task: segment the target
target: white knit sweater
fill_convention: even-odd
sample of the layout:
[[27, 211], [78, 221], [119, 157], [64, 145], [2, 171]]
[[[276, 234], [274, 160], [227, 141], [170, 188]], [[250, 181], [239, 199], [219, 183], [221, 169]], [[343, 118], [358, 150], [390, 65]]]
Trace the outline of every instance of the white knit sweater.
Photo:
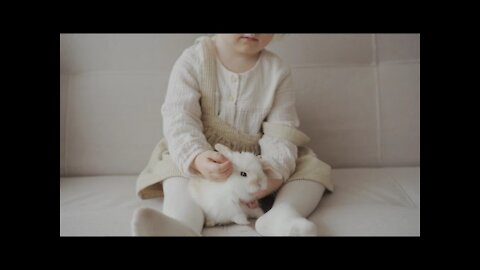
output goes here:
[[[217, 114], [221, 119], [237, 129], [248, 134], [258, 134], [264, 121], [292, 126], [298, 128], [299, 122], [295, 107], [295, 99], [292, 86], [290, 69], [273, 53], [267, 50], [263, 50], [255, 66], [246, 72], [242, 73], [235, 73], [227, 70], [217, 58]], [[202, 56], [200, 44], [196, 44], [184, 51], [175, 64], [170, 75], [167, 93], [162, 109], [164, 135], [167, 140], [170, 154], [172, 158], [184, 175], [191, 176], [194, 172], [190, 170], [190, 165], [197, 155], [206, 150], [212, 150], [203, 133], [201, 114], [199, 82], [201, 71]], [[282, 175], [285, 181], [294, 172], [297, 156], [297, 146], [286, 140], [265, 135], [259, 140], [262, 158], [270, 162], [274, 168]]]

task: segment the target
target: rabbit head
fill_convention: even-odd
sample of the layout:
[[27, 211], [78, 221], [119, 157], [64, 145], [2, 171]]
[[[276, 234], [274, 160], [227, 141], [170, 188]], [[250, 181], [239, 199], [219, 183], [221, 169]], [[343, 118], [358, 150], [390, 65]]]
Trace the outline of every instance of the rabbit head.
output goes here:
[[231, 161], [233, 165], [233, 172], [227, 181], [231, 181], [240, 186], [246, 187], [249, 193], [253, 193], [267, 188], [268, 178], [276, 178], [280, 177], [267, 162], [260, 159], [252, 153], [246, 152], [236, 152], [232, 151], [227, 147], [221, 144], [216, 144], [214, 148]]

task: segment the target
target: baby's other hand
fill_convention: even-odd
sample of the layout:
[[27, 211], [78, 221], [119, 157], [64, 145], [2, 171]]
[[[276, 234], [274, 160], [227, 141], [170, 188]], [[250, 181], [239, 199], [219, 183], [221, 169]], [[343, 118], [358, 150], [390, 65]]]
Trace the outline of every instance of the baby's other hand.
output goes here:
[[258, 202], [258, 200], [254, 200], [249, 202], [246, 202], [242, 200], [240, 200], [241, 203], [245, 205], [249, 208], [251, 209], [255, 209], [255, 208], [259, 207]]
[[266, 181], [268, 181], [267, 185], [267, 189], [258, 191], [259, 192], [253, 193], [253, 194], [256, 199], [261, 199], [265, 197], [279, 189], [282, 185], [283, 184], [283, 180], [281, 179], [274, 179], [270, 178]]
[[225, 156], [220, 153], [209, 150], [203, 152], [197, 156], [192, 164], [193, 169], [197, 170], [204, 177], [211, 180], [220, 181], [224, 181], [232, 174], [233, 170], [233, 164]]

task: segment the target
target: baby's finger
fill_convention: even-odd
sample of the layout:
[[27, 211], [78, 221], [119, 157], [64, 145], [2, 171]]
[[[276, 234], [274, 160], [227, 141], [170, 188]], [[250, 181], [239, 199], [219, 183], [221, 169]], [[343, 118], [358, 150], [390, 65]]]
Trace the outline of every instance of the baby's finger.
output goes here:
[[220, 165], [212, 161], [210, 161], [205, 164], [205, 167], [209, 173], [218, 173], [219, 171], [219, 167]]
[[217, 172], [221, 177], [225, 177], [225, 178], [229, 176], [230, 176], [231, 172], [232, 174], [233, 168], [229, 168], [224, 171], [222, 172]]
[[258, 207], [258, 202], [259, 201], [255, 200], [251, 202], [250, 202], [247, 204], [249, 208], [253, 209]]
[[232, 173], [233, 171], [233, 167], [229, 167], [231, 168], [228, 168], [224, 171], [223, 172], [219, 172], [220, 175], [225, 178], [229, 177]]
[[231, 162], [229, 161], [227, 161], [221, 164], [218, 164], [217, 168], [218, 170], [218, 172], [222, 173], [227, 171], [233, 168], [233, 166]]
[[208, 157], [212, 160], [218, 163], [223, 163], [228, 160], [225, 156], [220, 153], [214, 152], [216, 153], [213, 153]]

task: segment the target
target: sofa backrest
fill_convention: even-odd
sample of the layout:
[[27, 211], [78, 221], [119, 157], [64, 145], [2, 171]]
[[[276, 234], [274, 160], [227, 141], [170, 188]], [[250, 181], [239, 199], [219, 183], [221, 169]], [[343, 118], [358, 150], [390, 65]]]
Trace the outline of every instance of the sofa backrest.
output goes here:
[[[301, 129], [313, 139], [310, 145], [321, 159], [334, 167], [370, 167], [419, 165], [420, 124], [420, 34], [292, 34], [270, 44], [268, 48], [281, 56], [291, 66], [297, 100], [297, 108], [301, 122]], [[61, 34], [60, 39], [61, 71], [60, 76], [60, 139], [60, 171], [62, 176], [126, 174], [138, 174], [145, 166], [155, 145], [162, 136], [162, 126], [161, 109], [171, 68], [179, 55], [200, 35], [196, 34]]]

